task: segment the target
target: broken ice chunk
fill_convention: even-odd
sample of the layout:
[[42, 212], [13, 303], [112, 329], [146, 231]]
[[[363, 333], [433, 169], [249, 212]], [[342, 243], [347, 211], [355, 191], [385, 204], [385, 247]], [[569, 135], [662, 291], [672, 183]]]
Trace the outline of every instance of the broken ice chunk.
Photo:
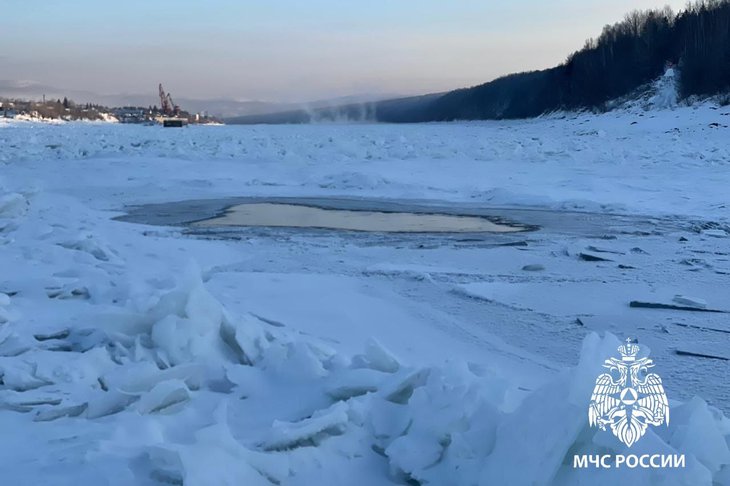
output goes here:
[[57, 420], [57, 419], [65, 417], [77, 417], [87, 409], [87, 403], [65, 406], [53, 406], [39, 411], [33, 419], [36, 422], [41, 422]]
[[676, 303], [684, 306], [700, 308], [704, 309], [707, 308], [707, 303], [705, 300], [693, 297], [686, 296], [678, 294], [671, 300]]
[[69, 250], [73, 250], [87, 253], [97, 260], [104, 262], [115, 262], [119, 260], [117, 252], [98, 236], [88, 233], [80, 235], [76, 238], [72, 240], [58, 243], [58, 245]]
[[623, 252], [607, 248], [599, 247], [592, 245], [586, 247], [587, 250], [591, 252], [605, 253], [609, 253], [614, 254], [621, 255], [625, 254]]
[[355, 368], [368, 368], [389, 373], [394, 373], [400, 369], [400, 364], [397, 358], [379, 342], [375, 338], [370, 338], [367, 343], [364, 355], [357, 355], [352, 358], [352, 366]]
[[141, 394], [151, 390], [159, 384], [166, 381], [177, 380], [183, 381], [189, 390], [194, 390], [200, 388], [204, 379], [205, 373], [204, 365], [192, 363], [179, 365], [160, 371], [153, 363], [144, 362], [133, 365], [129, 365], [125, 368], [105, 378], [114, 387], [118, 387], [123, 393], [132, 394]]
[[546, 270], [544, 266], [540, 264], [529, 264], [522, 267], [523, 272], [524, 271], [541, 271]]
[[403, 369], [383, 384], [379, 392], [385, 399], [394, 403], [406, 403], [413, 393], [416, 388], [424, 385], [430, 372], [429, 368], [419, 368], [415, 369]]
[[23, 391], [32, 390], [53, 383], [40, 378], [36, 375], [37, 367], [36, 363], [18, 362], [13, 360], [7, 359], [0, 362], [0, 372], [5, 387], [17, 391]]
[[701, 231], [701, 235], [719, 238], [724, 238], [729, 236], [727, 232], [725, 230], [719, 229], [705, 229]]
[[391, 466], [412, 475], [432, 466], [441, 459], [444, 449], [444, 445], [431, 435], [420, 432], [420, 433], [405, 435], [396, 439], [385, 451], [390, 461]]
[[332, 375], [329, 382], [326, 387], [326, 391], [328, 395], [335, 399], [341, 400], [377, 391], [379, 385], [383, 380], [384, 374], [378, 371], [369, 369], [358, 369], [356, 370], [350, 370]]
[[99, 393], [92, 399], [88, 402], [85, 416], [90, 419], [94, 419], [103, 417], [121, 412], [130, 404], [137, 400], [138, 396], [126, 394], [119, 391], [114, 390], [107, 392]]
[[584, 252], [580, 252], [578, 255], [579, 259], [584, 260], [582, 261], [597, 262], [608, 262], [613, 261], [613, 260], [595, 255], [590, 253]]
[[185, 402], [190, 399], [190, 393], [184, 381], [177, 379], [160, 382], [150, 391], [141, 397], [136, 407], [139, 412], [145, 414], [160, 412], [171, 407]]
[[87, 287], [82, 286], [67, 285], [63, 287], [52, 287], [46, 289], [47, 296], [52, 299], [81, 299], [88, 300], [90, 297], [90, 293]]
[[325, 437], [343, 434], [348, 422], [347, 405], [343, 402], [338, 402], [325, 410], [319, 410], [310, 417], [297, 422], [290, 422], [274, 421], [269, 436], [264, 442], [263, 447], [267, 450], [282, 450], [309, 445], [318, 445]]

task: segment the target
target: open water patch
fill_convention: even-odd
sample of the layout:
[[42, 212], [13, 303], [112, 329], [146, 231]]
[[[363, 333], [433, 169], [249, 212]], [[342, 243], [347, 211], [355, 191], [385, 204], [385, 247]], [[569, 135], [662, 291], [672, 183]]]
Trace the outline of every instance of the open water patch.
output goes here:
[[383, 233], [506, 233], [524, 231], [525, 227], [490, 219], [483, 216], [420, 212], [325, 208], [309, 205], [272, 202], [250, 202], [230, 206], [222, 215], [192, 223], [195, 227], [261, 227], [306, 228]]

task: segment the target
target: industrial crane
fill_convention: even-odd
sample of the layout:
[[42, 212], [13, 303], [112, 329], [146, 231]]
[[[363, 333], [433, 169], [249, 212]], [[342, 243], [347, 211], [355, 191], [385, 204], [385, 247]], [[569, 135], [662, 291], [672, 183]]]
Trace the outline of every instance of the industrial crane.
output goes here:
[[180, 113], [180, 107], [174, 103], [170, 93], [166, 93], [163, 88], [162, 84], [160, 82], [159, 87], [159, 96], [161, 105], [160, 107], [163, 114], [169, 116], [178, 116]]

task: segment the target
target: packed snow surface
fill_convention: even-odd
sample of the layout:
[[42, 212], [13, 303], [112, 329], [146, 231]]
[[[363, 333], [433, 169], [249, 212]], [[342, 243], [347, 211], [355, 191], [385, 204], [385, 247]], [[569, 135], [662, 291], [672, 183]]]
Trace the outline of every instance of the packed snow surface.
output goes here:
[[[158, 128], [120, 125], [5, 123], [0, 126], [0, 420], [5, 440], [0, 457], [1, 484], [108, 485], [297, 485], [328, 484], [537, 485], [634, 484], [730, 485], [730, 427], [729, 340], [730, 224], [726, 197], [730, 179], [729, 109], [700, 105], [661, 111], [556, 116], [528, 121], [410, 125], [340, 125]], [[459, 235], [375, 234], [271, 228], [220, 229], [191, 226], [156, 226], [115, 220], [128, 206], [226, 198], [345, 198], [492, 210], [540, 229], [525, 233]], [[588, 401], [603, 363], [626, 337], [636, 338], [652, 356], [670, 400], [671, 422], [647, 432], [630, 450], [606, 432], [588, 426]], [[683, 469], [573, 469], [573, 454], [686, 454]]]

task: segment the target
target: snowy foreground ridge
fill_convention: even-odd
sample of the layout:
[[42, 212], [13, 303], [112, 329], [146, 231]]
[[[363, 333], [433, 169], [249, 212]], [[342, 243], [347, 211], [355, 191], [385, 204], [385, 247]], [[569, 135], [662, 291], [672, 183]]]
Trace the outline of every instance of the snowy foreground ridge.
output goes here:
[[[374, 337], [354, 352], [246, 311], [247, 287], [234, 284], [230, 289], [231, 306], [209, 290], [217, 265], [243, 258], [266, 260], [265, 248], [216, 242], [216, 257], [205, 257], [211, 242], [184, 237], [178, 232], [112, 221], [110, 211], [133, 192], [136, 201], [153, 199], [166, 171], [136, 172], [136, 164], [152, 168], [156, 159], [136, 159], [125, 154], [99, 154], [89, 162], [83, 152], [98, 147], [95, 136], [72, 148], [64, 146], [75, 134], [47, 126], [33, 133], [28, 152], [21, 154], [26, 131], [0, 133], [17, 156], [0, 155], [0, 424], [4, 441], [0, 462], [0, 485], [116, 485], [183, 484], [187, 486], [229, 485], [394, 484], [464, 485], [614, 485], [619, 484], [730, 485], [730, 420], [698, 396], [682, 402], [670, 398], [671, 427], [650, 428], [643, 439], [628, 450], [610, 435], [588, 426], [587, 404], [604, 359], [615, 355], [620, 339], [609, 333], [588, 333], [583, 340], [578, 365], [555, 372], [537, 387], [526, 389], [516, 377], [468, 362], [446, 349], [425, 363], [397, 356]], [[575, 454], [647, 454], [685, 454], [687, 467], [679, 469], [574, 469]], [[110, 179], [96, 178], [88, 194], [81, 190], [93, 164]], [[370, 175], [323, 176], [323, 181], [373, 181]], [[117, 140], [142, 134], [109, 132], [109, 150], [117, 151]], [[195, 193], [202, 180], [191, 179], [181, 191]], [[652, 197], [636, 202], [645, 209], [657, 203]], [[212, 177], [231, 177], [218, 164]], [[202, 262], [178, 265], [192, 254]], [[714, 202], [711, 198], [691, 206], [691, 211]], [[65, 149], [74, 153], [57, 159], [52, 154]], [[281, 295], [281, 306], [295, 296]]]

